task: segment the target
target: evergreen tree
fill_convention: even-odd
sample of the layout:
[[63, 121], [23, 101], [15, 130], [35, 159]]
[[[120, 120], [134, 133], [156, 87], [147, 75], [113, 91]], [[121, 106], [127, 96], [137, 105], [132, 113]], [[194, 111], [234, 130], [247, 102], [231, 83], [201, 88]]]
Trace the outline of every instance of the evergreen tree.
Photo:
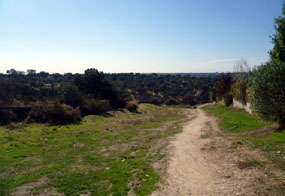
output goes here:
[[275, 19], [275, 24], [274, 28], [276, 32], [275, 33], [275, 34], [271, 36], [272, 40], [272, 42], [274, 45], [273, 49], [270, 51], [269, 52], [271, 59], [272, 62], [277, 63], [283, 61], [285, 61], [285, 4], [283, 4], [282, 14], [283, 15], [276, 18]]
[[275, 19], [275, 25], [276, 33], [272, 36], [272, 40], [274, 44], [273, 49], [269, 53], [271, 58], [271, 62], [269, 62], [254, 69], [254, 70], [250, 79], [251, 85], [251, 99], [252, 107], [253, 111], [257, 113], [261, 117], [266, 120], [271, 120], [276, 121], [279, 125], [281, 130], [285, 128], [285, 5], [283, 4], [282, 16]]

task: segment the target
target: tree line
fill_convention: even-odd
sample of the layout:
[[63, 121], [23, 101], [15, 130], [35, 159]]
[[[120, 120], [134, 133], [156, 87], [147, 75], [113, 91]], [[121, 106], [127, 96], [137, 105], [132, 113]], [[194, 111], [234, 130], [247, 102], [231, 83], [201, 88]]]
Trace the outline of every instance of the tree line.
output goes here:
[[106, 111], [126, 108], [133, 112], [137, 112], [138, 103], [146, 102], [159, 105], [184, 104], [194, 105], [200, 103], [206, 103], [215, 100], [215, 86], [218, 80], [214, 77], [204, 78], [193, 77], [190, 75], [160, 74], [135, 74], [131, 73], [123, 74], [106, 74], [95, 69], [88, 69], [82, 74], [74, 74], [70, 73], [60, 74], [51, 74], [30, 69], [25, 72], [12, 69], [7, 71], [6, 74], [0, 74], [0, 124], [7, 124], [13, 121], [39, 122], [43, 123], [62, 124], [75, 122], [79, 122], [82, 116], [105, 113]]
[[[73, 74], [69, 73], [61, 75], [62, 74], [50, 74], [46, 72], [42, 72], [38, 73], [34, 70], [28, 70], [26, 73], [12, 69], [5, 74], [0, 74], [0, 120], [2, 124], [8, 123], [12, 121], [21, 121], [26, 120], [40, 122], [48, 122], [56, 124], [61, 124], [80, 121], [81, 115], [98, 114], [103, 113], [111, 109], [122, 108], [126, 106], [126, 99], [118, 92], [116, 88], [112, 86], [103, 73], [95, 69], [87, 69], [84, 74]], [[27, 108], [31, 108], [31, 111], [27, 111]]]
[[211, 92], [215, 96], [215, 87], [217, 83], [218, 79], [209, 77], [192, 77], [191, 75], [169, 74], [142, 74], [126, 73], [124, 74], [107, 74], [106, 76], [114, 86], [115, 84], [119, 90], [119, 91], [124, 92], [125, 96], [134, 98], [140, 102], [146, 102], [160, 105], [163, 104], [169, 105], [184, 104], [188, 104], [193, 105], [203, 103], [207, 103], [211, 101], [216, 96], [210, 97]]

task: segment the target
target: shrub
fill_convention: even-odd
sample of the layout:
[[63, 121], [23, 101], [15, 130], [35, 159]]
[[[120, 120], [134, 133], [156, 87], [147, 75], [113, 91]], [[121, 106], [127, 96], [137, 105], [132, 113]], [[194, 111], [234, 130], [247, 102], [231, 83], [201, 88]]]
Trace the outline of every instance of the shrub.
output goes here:
[[233, 97], [237, 100], [241, 102], [245, 105], [247, 101], [247, 93], [248, 85], [246, 80], [237, 80], [232, 86], [231, 90], [232, 90]]
[[14, 112], [8, 110], [2, 109], [0, 109], [0, 123], [1, 125], [5, 125], [10, 123], [17, 118], [16, 117], [16, 116]]
[[250, 79], [251, 83], [251, 94], [250, 92], [251, 100], [251, 104], [253, 111], [257, 113], [260, 117], [266, 120], [270, 120], [278, 122], [281, 128], [285, 128], [285, 62], [280, 63], [268, 63], [264, 65], [258, 67], [254, 70], [252, 75]]
[[285, 4], [283, 4], [282, 14], [283, 15], [275, 19], [275, 25], [274, 27], [276, 32], [271, 36], [273, 45], [273, 49], [269, 51], [270, 57], [270, 62], [260, 66], [255, 69], [251, 77], [251, 90], [250, 95], [252, 104], [251, 104], [253, 111], [257, 113], [261, 117], [266, 120], [272, 120], [278, 122], [281, 129], [285, 127], [285, 50], [284, 46], [285, 40]]
[[48, 101], [43, 103], [39, 102], [35, 103], [32, 110], [29, 115], [29, 120], [37, 122], [45, 123], [58, 124], [65, 124], [78, 122], [82, 119], [81, 118], [80, 112], [78, 108], [73, 108], [70, 106], [65, 104], [61, 104], [57, 102]]
[[230, 106], [233, 102], [233, 98], [231, 94], [228, 93], [223, 96], [224, 102], [224, 103], [226, 106]]
[[192, 92], [188, 92], [183, 99], [183, 103], [189, 105], [195, 105], [196, 103], [195, 98], [195, 94]]
[[170, 98], [166, 100], [165, 103], [167, 105], [179, 105], [179, 100], [177, 100], [173, 98]]
[[209, 101], [210, 103], [216, 101], [216, 91], [217, 90], [214, 89], [210, 90], [209, 95]]
[[130, 111], [131, 112], [137, 112], [138, 104], [136, 100], [132, 100], [132, 101], [127, 102], [126, 109]]
[[110, 102], [107, 100], [101, 100], [91, 99], [85, 98], [81, 107], [82, 114], [85, 116], [85, 115], [89, 115], [100, 114], [104, 113], [108, 111], [112, 108]]
[[216, 90], [216, 94], [217, 100], [221, 100], [225, 94], [227, 94], [230, 90], [232, 82], [232, 77], [228, 74], [222, 74], [220, 78], [219, 84], [217, 85]]
[[164, 101], [163, 100], [163, 99], [156, 97], [155, 97], [151, 99], [151, 104], [158, 105], [158, 106], [162, 105]]

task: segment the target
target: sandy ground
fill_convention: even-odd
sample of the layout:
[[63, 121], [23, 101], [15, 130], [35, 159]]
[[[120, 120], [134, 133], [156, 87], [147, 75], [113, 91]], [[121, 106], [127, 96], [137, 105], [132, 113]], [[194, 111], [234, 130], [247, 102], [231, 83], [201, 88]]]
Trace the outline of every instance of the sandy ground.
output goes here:
[[[189, 121], [184, 127], [183, 132], [175, 136], [168, 148], [169, 164], [167, 170], [166, 180], [161, 184], [159, 189], [152, 194], [152, 196], [206, 196], [247, 195], [267, 195], [260, 192], [256, 192], [256, 188], [260, 186], [263, 191], [265, 186], [259, 179], [267, 177], [256, 168], [242, 170], [237, 167], [237, 161], [244, 159], [249, 156], [259, 160], [264, 159], [257, 154], [251, 151], [248, 155], [247, 152], [242, 150], [237, 152], [227, 150], [229, 145], [225, 139], [218, 134], [220, 133], [215, 119], [206, 115], [204, 111], [200, 108], [191, 111], [190, 118], [196, 117], [194, 119]], [[200, 135], [211, 134], [203, 139]]]

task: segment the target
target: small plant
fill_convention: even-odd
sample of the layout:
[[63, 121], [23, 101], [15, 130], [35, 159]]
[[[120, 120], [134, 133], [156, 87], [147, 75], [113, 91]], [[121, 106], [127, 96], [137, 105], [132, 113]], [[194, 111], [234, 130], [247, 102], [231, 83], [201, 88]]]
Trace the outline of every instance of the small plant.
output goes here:
[[233, 98], [231, 94], [228, 93], [223, 96], [224, 102], [224, 103], [226, 106], [230, 106], [233, 102]]
[[249, 161], [239, 161], [238, 163], [238, 167], [239, 169], [243, 169], [257, 167], [261, 167], [262, 165], [259, 161], [255, 160], [251, 160]]
[[132, 101], [127, 102], [126, 109], [130, 111], [131, 112], [137, 112], [138, 104], [136, 100], [132, 100]]
[[210, 137], [211, 136], [207, 133], [200, 136], [201, 139], [206, 139]]
[[82, 104], [81, 109], [83, 116], [89, 115], [100, 114], [104, 113], [111, 109], [111, 105], [109, 101], [107, 100], [102, 100], [90, 99], [86, 98], [83, 102], [83, 106]]
[[16, 119], [16, 114], [14, 112], [7, 110], [0, 109], [0, 124], [5, 125], [10, 123], [14, 120]]

